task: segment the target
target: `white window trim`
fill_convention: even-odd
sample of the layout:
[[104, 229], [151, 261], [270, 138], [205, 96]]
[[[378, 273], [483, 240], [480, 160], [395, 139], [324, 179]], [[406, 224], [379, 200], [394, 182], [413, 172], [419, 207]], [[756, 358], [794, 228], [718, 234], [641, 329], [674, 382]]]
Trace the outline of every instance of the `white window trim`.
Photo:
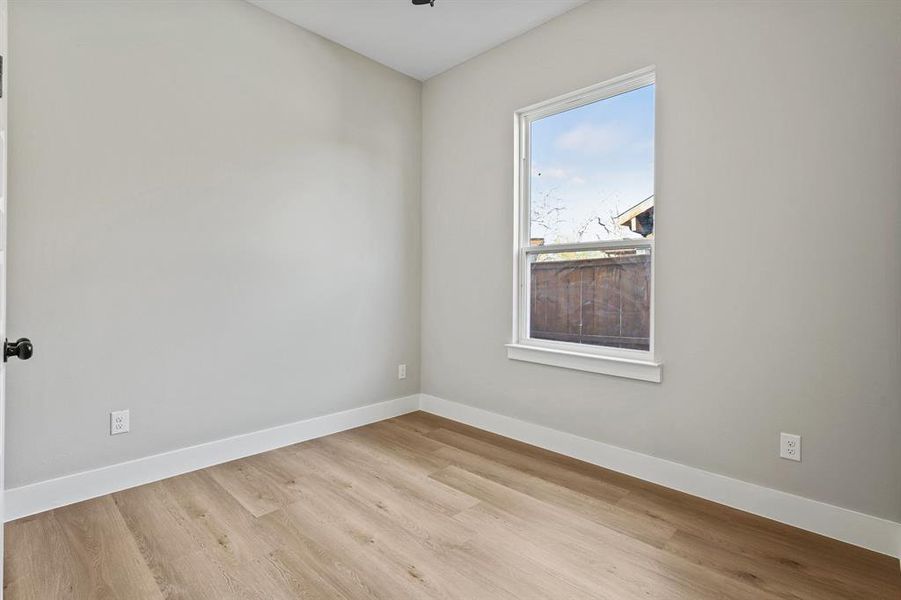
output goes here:
[[[637, 89], [655, 83], [655, 67], [651, 66], [616, 78], [518, 110], [514, 115], [514, 195], [513, 318], [511, 343], [506, 345], [509, 359], [655, 382], [660, 382], [662, 367], [655, 350], [655, 306], [656, 284], [654, 279], [656, 256], [655, 240], [602, 241], [571, 244], [556, 244], [534, 247], [529, 245], [530, 207], [530, 168], [529, 127], [532, 121]], [[531, 254], [630, 246], [646, 247], [651, 250], [650, 342], [648, 351], [612, 348], [567, 342], [533, 339], [529, 337], [529, 310], [528, 259]], [[655, 206], [658, 201], [655, 188]]]

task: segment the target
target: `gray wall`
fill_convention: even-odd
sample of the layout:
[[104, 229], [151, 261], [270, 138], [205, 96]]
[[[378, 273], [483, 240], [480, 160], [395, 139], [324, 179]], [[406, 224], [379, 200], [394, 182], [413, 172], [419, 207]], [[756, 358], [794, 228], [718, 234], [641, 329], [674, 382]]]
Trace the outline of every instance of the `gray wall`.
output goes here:
[[[32, 336], [38, 353], [8, 371], [7, 480], [9, 487], [418, 392], [422, 290], [422, 391], [639, 451], [896, 520], [901, 519], [901, 170], [901, 3], [763, 3], [593, 2], [434, 79], [421, 85], [242, 2], [11, 2], [11, 12], [9, 334]], [[512, 112], [516, 109], [650, 64], [658, 65], [658, 340], [665, 381], [659, 385], [509, 361], [503, 348], [511, 329]], [[776, 458], [780, 430], [804, 435], [804, 460], [800, 465]], [[132, 433], [108, 437], [108, 411], [131, 409]], [[420, 171], [422, 176], [422, 283], [420, 288]], [[399, 362], [408, 363], [408, 380], [395, 379]]]
[[[418, 392], [420, 264], [419, 224], [420, 84], [241, 1], [11, 2], [9, 335], [29, 335], [36, 344], [35, 358], [8, 370], [7, 483], [9, 487]], [[108, 411], [131, 409], [131, 433], [109, 437]], [[408, 364], [408, 380], [397, 381], [395, 366]]]
[[[604, 2], [592, 2], [425, 83], [423, 94], [423, 392], [753, 482], [895, 520], [901, 520], [901, 248], [901, 35], [901, 3], [743, 2]], [[652, 64], [657, 64], [658, 134], [657, 336], [665, 381], [653, 384], [507, 360], [504, 345], [511, 337], [513, 110]], [[803, 463], [778, 459], [779, 431], [803, 435]]]

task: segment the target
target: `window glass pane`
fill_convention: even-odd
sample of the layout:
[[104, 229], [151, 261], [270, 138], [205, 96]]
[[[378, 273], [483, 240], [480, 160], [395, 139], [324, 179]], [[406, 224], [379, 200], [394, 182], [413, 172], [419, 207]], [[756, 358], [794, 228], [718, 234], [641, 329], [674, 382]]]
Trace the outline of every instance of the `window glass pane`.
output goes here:
[[529, 338], [542, 339], [648, 351], [650, 343], [651, 251], [647, 246], [640, 248], [540, 254], [530, 256], [530, 307]]
[[532, 245], [626, 239], [652, 238], [654, 223], [654, 85], [649, 85], [632, 91], [533, 121], [530, 130], [530, 211], [530, 236]]

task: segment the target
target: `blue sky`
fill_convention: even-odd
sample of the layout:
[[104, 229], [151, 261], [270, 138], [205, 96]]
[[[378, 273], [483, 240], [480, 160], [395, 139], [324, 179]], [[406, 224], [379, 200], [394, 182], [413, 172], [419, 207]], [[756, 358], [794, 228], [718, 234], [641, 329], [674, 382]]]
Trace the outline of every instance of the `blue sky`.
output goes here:
[[[636, 237], [626, 230], [607, 232], [595, 219], [600, 218], [605, 222], [651, 195], [653, 191], [654, 149], [654, 85], [639, 89], [535, 121], [531, 124], [531, 175], [532, 237], [544, 237], [547, 243], [560, 243]], [[590, 222], [589, 226], [579, 238], [579, 229]]]

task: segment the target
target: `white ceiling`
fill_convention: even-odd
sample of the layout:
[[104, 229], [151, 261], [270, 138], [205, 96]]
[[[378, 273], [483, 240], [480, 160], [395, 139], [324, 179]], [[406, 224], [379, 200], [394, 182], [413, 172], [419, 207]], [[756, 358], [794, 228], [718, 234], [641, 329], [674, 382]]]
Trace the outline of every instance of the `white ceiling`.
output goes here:
[[410, 0], [247, 0], [253, 4], [390, 67], [420, 80], [425, 80], [531, 29], [587, 1], [583, 0], [435, 0], [435, 6], [414, 6]]

